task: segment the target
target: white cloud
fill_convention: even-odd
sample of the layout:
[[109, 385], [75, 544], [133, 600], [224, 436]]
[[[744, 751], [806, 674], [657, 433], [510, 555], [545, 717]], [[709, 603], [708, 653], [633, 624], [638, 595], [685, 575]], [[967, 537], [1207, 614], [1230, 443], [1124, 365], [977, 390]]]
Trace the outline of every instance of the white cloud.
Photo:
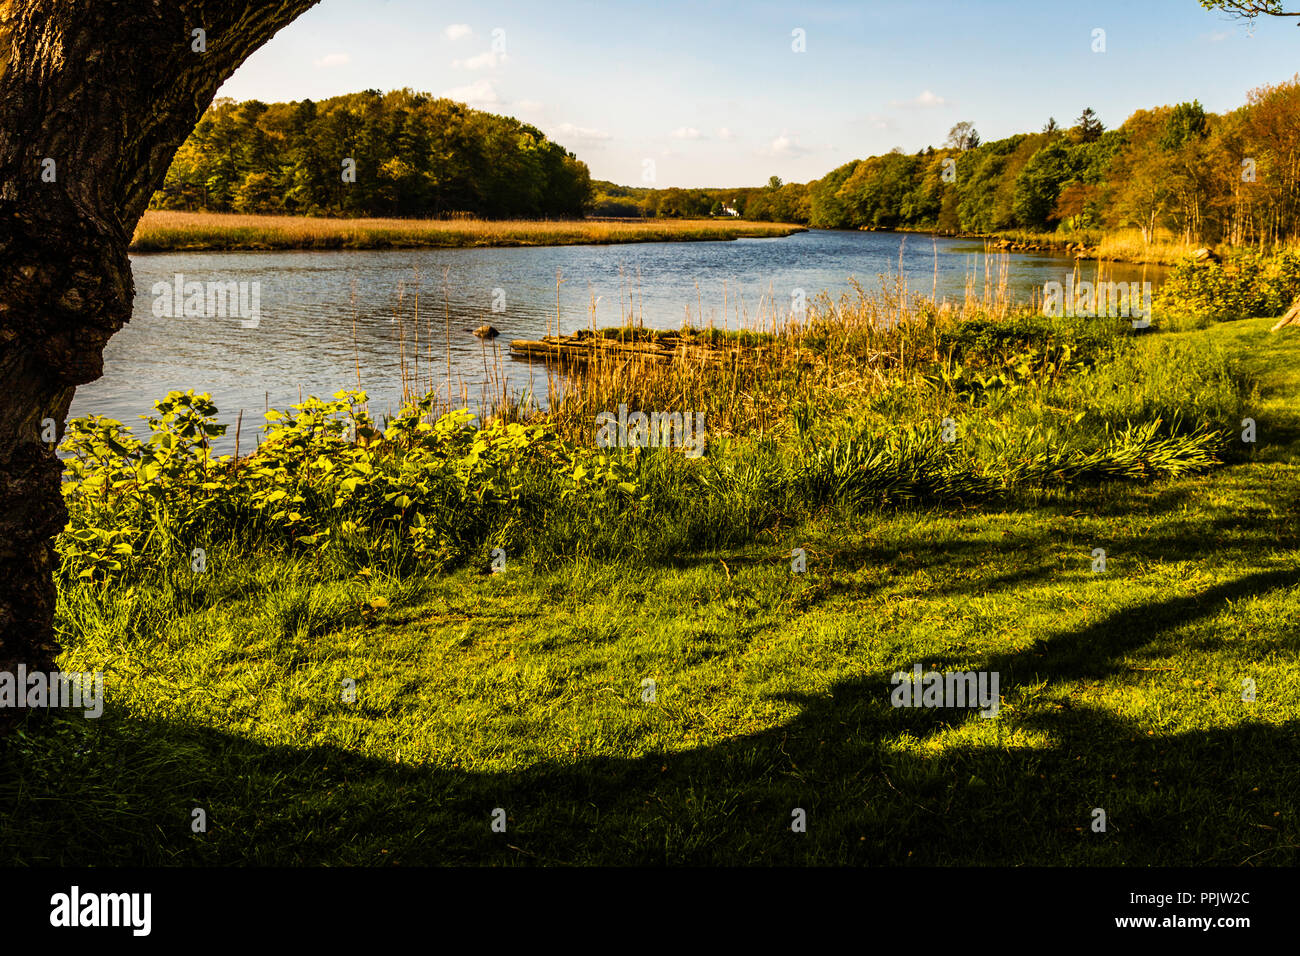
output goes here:
[[471, 105], [495, 105], [500, 102], [500, 98], [491, 80], [480, 80], [473, 83], [457, 87], [444, 91], [440, 96]]
[[514, 101], [513, 108], [518, 111], [531, 112], [537, 112], [544, 109], [544, 104], [540, 101], [526, 99]]
[[487, 51], [481, 54], [462, 60], [453, 61], [452, 67], [472, 70], [493, 69], [500, 63], [504, 63], [507, 58], [505, 54], [498, 55], [495, 51]]
[[590, 145], [606, 142], [612, 138], [611, 134], [605, 131], [581, 127], [565, 122], [556, 127], [552, 138], [558, 142], [565, 143], [571, 141], [584, 143]]
[[905, 101], [892, 101], [890, 106], [908, 108], [935, 108], [948, 105], [948, 101], [929, 90], [925, 90], [914, 99]]
[[812, 150], [800, 145], [793, 136], [789, 135], [785, 130], [780, 135], [773, 139], [765, 149], [759, 150], [759, 155], [787, 158], [809, 154]]
[[700, 131], [692, 127], [680, 127], [671, 133], [672, 138], [682, 140], [697, 140], [702, 138]]
[[331, 53], [314, 61], [314, 66], [318, 68], [328, 68], [346, 65], [350, 60], [350, 55], [346, 53]]
[[717, 135], [720, 140], [733, 140], [735, 135], [728, 127], [722, 127], [717, 130]]
[[453, 24], [446, 27], [444, 32], [447, 37], [452, 40], [456, 40], [471, 35], [473, 31], [471, 27], [467, 24]]

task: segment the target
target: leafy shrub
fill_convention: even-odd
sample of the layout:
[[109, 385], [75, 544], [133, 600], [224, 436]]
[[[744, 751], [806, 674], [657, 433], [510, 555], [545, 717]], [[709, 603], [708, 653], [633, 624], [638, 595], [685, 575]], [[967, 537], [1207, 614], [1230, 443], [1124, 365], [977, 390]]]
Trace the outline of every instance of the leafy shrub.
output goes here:
[[365, 415], [365, 392], [339, 392], [332, 402], [311, 398], [285, 412], [271, 411], [257, 452], [238, 461], [211, 455], [210, 439], [224, 434], [209, 396], [171, 392], [148, 420], [151, 438], [141, 443], [119, 422], [97, 416], [70, 422], [62, 447], [67, 457], [64, 490], [71, 521], [58, 543], [64, 576], [100, 582], [142, 565], [174, 565], [206, 542], [237, 537], [291, 549], [343, 549], [363, 559], [398, 544], [405, 554], [441, 567], [462, 557], [493, 535], [504, 536], [528, 515], [576, 495], [593, 504], [636, 498], [636, 454], [611, 455], [561, 442], [547, 427], [497, 421], [479, 430], [466, 410], [434, 418], [431, 397], [406, 406], [382, 431]]
[[1090, 364], [1113, 343], [1120, 325], [1114, 320], [1101, 317], [1048, 317], [1035, 312], [1022, 312], [1003, 319], [975, 318], [946, 326], [938, 338], [938, 351], [968, 365], [978, 367], [1007, 364], [1017, 354], [1034, 351], [1049, 359], [1068, 353], [1077, 364], [1085, 366]]
[[1281, 314], [1300, 294], [1300, 251], [1286, 250], [1270, 256], [1255, 252], [1243, 252], [1221, 263], [1199, 264], [1189, 259], [1176, 264], [1155, 298], [1153, 309], [1159, 316], [1183, 316], [1224, 320]]

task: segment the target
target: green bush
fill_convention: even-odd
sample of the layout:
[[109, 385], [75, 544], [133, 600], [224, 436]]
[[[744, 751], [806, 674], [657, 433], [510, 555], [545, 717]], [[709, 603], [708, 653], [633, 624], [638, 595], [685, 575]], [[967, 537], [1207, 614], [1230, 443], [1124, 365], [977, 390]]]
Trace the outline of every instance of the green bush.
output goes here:
[[433, 418], [431, 397], [407, 406], [381, 431], [364, 412], [365, 392], [339, 392], [332, 402], [311, 398], [285, 412], [271, 411], [257, 452], [238, 461], [211, 455], [209, 440], [224, 433], [209, 396], [173, 392], [156, 405], [160, 415], [147, 419], [152, 436], [141, 443], [119, 422], [97, 416], [70, 422], [61, 448], [67, 456], [64, 492], [71, 521], [58, 543], [63, 576], [98, 582], [144, 566], [173, 566], [207, 543], [235, 538], [295, 550], [342, 549], [364, 562], [398, 545], [403, 554], [441, 567], [460, 559], [494, 535], [503, 538], [527, 516], [577, 495], [591, 505], [636, 497], [636, 449], [620, 456], [564, 444], [547, 427], [498, 421], [478, 430], [465, 410]]
[[1153, 309], [1157, 316], [1227, 320], [1281, 314], [1300, 294], [1300, 251], [1288, 250], [1269, 256], [1254, 252], [1243, 252], [1220, 263], [1199, 264], [1189, 259], [1175, 265], [1154, 300]]

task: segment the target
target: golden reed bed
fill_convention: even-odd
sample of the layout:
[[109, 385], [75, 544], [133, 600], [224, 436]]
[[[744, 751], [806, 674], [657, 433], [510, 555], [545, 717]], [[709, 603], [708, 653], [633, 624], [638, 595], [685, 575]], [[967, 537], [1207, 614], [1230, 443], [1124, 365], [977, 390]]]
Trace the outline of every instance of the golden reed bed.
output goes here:
[[596, 244], [661, 241], [721, 240], [748, 237], [783, 237], [805, 229], [790, 224], [705, 220], [664, 220], [624, 221], [586, 220], [551, 221], [455, 219], [450, 220], [338, 219], [149, 210], [138, 225], [131, 248], [135, 252], [229, 250], [348, 249]]

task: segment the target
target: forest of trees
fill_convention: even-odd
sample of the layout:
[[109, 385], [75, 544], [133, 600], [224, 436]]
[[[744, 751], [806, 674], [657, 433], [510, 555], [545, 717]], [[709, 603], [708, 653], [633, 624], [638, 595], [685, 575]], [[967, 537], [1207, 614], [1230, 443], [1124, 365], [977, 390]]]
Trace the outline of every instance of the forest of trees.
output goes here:
[[[1069, 129], [1051, 120], [1039, 131], [983, 143], [972, 122], [958, 123], [942, 147], [854, 160], [807, 184], [788, 184], [773, 176], [765, 186], [698, 189], [634, 187], [591, 181], [586, 165], [532, 126], [407, 89], [383, 94], [373, 90], [314, 102], [277, 103], [217, 101], [182, 147], [152, 205], [158, 208], [310, 215], [435, 216], [460, 213], [491, 217], [633, 216], [695, 218], [724, 215], [730, 207], [746, 219], [802, 223], [822, 228], [914, 229], [977, 234], [1012, 229], [1071, 232], [1137, 228], [1146, 238], [1165, 228], [1189, 242], [1251, 243], [1293, 239], [1300, 235], [1300, 78], [1252, 91], [1245, 106], [1223, 115], [1206, 112], [1197, 101], [1139, 111], [1111, 131], [1087, 108]], [[343, 159], [355, 160], [355, 182], [344, 182]]]
[[627, 217], [701, 218], [724, 215], [727, 207], [736, 209], [744, 218], [771, 221], [807, 223], [809, 214], [807, 185], [783, 184], [779, 178], [773, 176], [765, 187], [705, 188], [661, 188], [620, 186], [606, 181], [594, 181], [591, 214], [596, 216]]
[[1300, 78], [1252, 91], [1245, 106], [1224, 115], [1208, 114], [1197, 101], [1136, 112], [1117, 129], [1107, 130], [1090, 108], [1068, 130], [1052, 119], [1039, 131], [983, 143], [971, 122], [955, 125], [945, 146], [908, 154], [901, 151], [850, 162], [809, 184], [784, 184], [775, 177], [764, 187], [738, 189], [654, 190], [596, 184], [595, 206], [606, 215], [717, 215], [716, 201], [735, 201], [745, 218], [805, 223], [819, 228], [918, 229], [954, 233], [987, 233], [1001, 230], [1070, 231], [1136, 228], [1149, 238], [1161, 227], [1190, 242], [1254, 243], [1293, 239], [1300, 235]]
[[1245, 106], [1224, 115], [1208, 114], [1197, 101], [1136, 112], [1120, 128], [1107, 131], [1092, 111], [1086, 109], [1071, 129], [1061, 129], [1053, 119], [1041, 130], [981, 144], [971, 124], [958, 124], [944, 147], [908, 155], [899, 151], [846, 164], [806, 187], [809, 225], [836, 228], [915, 228], [957, 233], [983, 233], [1008, 229], [1076, 231], [1137, 228], [1147, 239], [1162, 227], [1190, 242], [1226, 242], [1237, 244], [1295, 239], [1300, 233], [1300, 78], [1252, 91]]
[[[223, 99], [214, 103], [176, 155], [163, 186], [153, 197], [153, 208], [306, 215], [431, 217], [457, 212], [489, 217], [570, 217], [582, 215], [590, 200], [591, 184], [587, 166], [535, 128], [517, 120], [470, 109], [462, 104], [405, 89], [384, 94], [373, 90], [321, 100], [271, 104]], [[344, 159], [355, 162], [355, 182], [344, 181]]]

